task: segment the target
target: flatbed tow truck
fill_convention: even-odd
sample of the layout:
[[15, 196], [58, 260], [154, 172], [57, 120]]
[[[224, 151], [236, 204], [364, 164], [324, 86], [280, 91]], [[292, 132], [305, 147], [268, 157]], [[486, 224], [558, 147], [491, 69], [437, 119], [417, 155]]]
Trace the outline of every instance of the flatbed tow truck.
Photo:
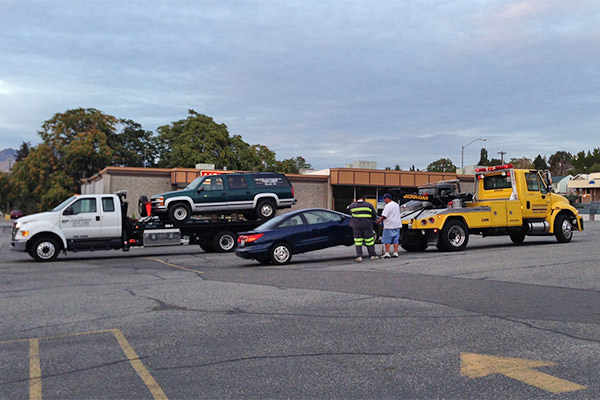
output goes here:
[[507, 235], [516, 244], [521, 244], [527, 236], [555, 236], [559, 243], [571, 242], [574, 230], [583, 231], [583, 218], [564, 196], [553, 193], [551, 189], [551, 174], [547, 171], [516, 169], [510, 164], [475, 169], [475, 191], [472, 195], [452, 193], [446, 197], [425, 194], [409, 195], [411, 201], [402, 205], [401, 246], [408, 251], [425, 251], [428, 246], [434, 245], [441, 251], [459, 251], [465, 249], [470, 234], [478, 234], [484, 236], [494, 236]]
[[38, 261], [53, 261], [60, 252], [90, 250], [101, 250], [120, 249], [127, 252], [131, 247], [147, 247], [189, 244], [198, 244], [204, 251], [228, 252], [233, 251], [236, 245], [238, 232], [252, 230], [264, 221], [248, 221], [238, 218], [191, 219], [183, 222], [166, 221], [155, 216], [150, 216], [139, 219], [129, 218], [127, 212], [126, 191], [113, 194], [76, 195], [66, 200], [51, 211], [24, 216], [15, 221], [12, 228], [11, 245], [13, 250], [28, 252], [31, 257]]

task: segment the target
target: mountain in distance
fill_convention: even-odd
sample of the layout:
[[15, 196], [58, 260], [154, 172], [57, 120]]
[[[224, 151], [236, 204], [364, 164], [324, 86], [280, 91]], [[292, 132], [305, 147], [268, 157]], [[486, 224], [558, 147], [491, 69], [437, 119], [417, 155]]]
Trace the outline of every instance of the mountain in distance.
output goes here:
[[16, 156], [17, 150], [11, 148], [7, 148], [7, 149], [0, 150], [0, 172], [8, 172], [10, 166], [14, 165]]

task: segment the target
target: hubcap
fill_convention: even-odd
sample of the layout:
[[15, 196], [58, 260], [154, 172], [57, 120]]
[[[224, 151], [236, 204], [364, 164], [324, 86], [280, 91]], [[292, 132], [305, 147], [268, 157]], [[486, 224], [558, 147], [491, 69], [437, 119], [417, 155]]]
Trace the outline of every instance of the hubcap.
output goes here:
[[223, 250], [227, 251], [232, 249], [235, 243], [235, 242], [234, 238], [230, 235], [223, 235], [219, 240], [219, 245]]
[[271, 205], [269, 204], [264, 204], [261, 208], [261, 214], [266, 217], [268, 217], [272, 215], [273, 211], [273, 209]]
[[451, 227], [448, 232], [448, 238], [451, 245], [456, 248], [456, 247], [460, 247], [464, 242], [466, 237], [464, 230], [460, 226], [456, 225], [452, 227]]
[[44, 259], [48, 259], [53, 257], [56, 251], [55, 246], [50, 242], [45, 241], [39, 244], [36, 249], [37, 254], [40, 258]]
[[175, 209], [174, 214], [175, 219], [180, 220], [184, 220], [187, 216], [187, 211], [186, 209], [182, 207], [179, 207]]
[[562, 225], [562, 230], [563, 236], [567, 239], [571, 238], [572, 234], [572, 227], [571, 223], [568, 220], [564, 219]]
[[286, 246], [278, 246], [274, 249], [273, 253], [273, 257], [277, 263], [284, 263], [288, 260], [290, 256], [290, 252]]

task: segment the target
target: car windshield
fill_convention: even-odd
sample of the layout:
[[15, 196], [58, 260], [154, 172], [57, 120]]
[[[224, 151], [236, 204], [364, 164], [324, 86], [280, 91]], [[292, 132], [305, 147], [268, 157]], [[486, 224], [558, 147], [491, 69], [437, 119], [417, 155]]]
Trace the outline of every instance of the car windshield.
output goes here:
[[53, 209], [51, 210], [54, 211], [60, 211], [66, 207], [72, 200], [76, 198], [76, 196], [73, 196], [65, 200]]
[[194, 189], [198, 186], [201, 181], [206, 177], [204, 176], [200, 176], [196, 178], [191, 182], [184, 188], [185, 190]]

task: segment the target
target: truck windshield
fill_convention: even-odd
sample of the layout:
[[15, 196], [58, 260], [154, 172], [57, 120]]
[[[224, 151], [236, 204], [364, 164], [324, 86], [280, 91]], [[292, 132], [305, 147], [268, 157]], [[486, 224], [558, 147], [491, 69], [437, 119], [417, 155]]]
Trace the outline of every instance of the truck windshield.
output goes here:
[[198, 186], [201, 181], [206, 177], [204, 176], [200, 176], [196, 178], [184, 188], [185, 190], [194, 189]]
[[76, 196], [73, 196], [65, 200], [53, 209], [51, 210], [54, 211], [60, 211], [66, 207], [72, 200], [76, 198]]

